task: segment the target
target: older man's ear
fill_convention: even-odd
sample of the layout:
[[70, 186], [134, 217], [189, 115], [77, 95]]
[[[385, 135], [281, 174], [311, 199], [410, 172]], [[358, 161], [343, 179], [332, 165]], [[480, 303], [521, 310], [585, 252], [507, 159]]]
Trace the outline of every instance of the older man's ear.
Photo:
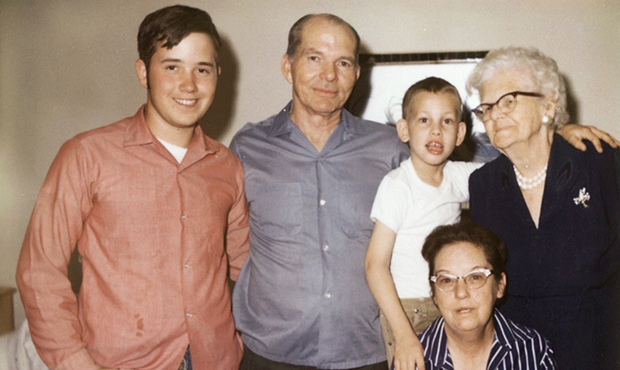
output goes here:
[[287, 54], [284, 54], [281, 61], [281, 70], [283, 75], [288, 82], [292, 84], [293, 82], [292, 74], [291, 69], [291, 64], [292, 62]]

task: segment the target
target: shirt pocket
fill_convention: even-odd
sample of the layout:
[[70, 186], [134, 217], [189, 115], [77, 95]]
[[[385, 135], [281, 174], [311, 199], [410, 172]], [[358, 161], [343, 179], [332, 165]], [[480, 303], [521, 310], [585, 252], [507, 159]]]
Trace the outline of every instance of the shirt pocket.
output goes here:
[[376, 193], [377, 187], [370, 184], [357, 182], [341, 182], [339, 185], [338, 197], [339, 203], [340, 221], [342, 225], [342, 229], [348, 237], [354, 237], [363, 236], [365, 235], [370, 236], [374, 224], [370, 218], [372, 204]]
[[302, 189], [300, 183], [282, 183], [280, 184], [271, 184], [267, 186], [260, 186], [257, 190], [255, 199], [250, 202], [250, 214], [252, 221], [264, 235], [274, 238], [295, 236], [302, 231], [303, 207]]

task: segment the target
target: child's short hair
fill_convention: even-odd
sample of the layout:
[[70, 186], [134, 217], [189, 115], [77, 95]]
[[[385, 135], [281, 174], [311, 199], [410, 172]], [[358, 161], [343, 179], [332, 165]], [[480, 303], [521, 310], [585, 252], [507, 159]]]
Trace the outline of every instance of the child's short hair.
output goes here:
[[157, 10], [147, 15], [140, 25], [138, 35], [138, 47], [139, 57], [145, 64], [148, 71], [151, 59], [160, 43], [165, 42], [160, 46], [170, 49], [177, 45], [187, 36], [192, 33], [203, 33], [211, 37], [215, 48], [217, 59], [220, 50], [221, 42], [217, 30], [208, 13], [200, 9], [181, 5], [174, 5]]
[[409, 88], [405, 94], [402, 105], [402, 117], [406, 120], [409, 113], [409, 107], [414, 96], [418, 92], [441, 93], [452, 93], [456, 98], [458, 102], [457, 111], [457, 120], [461, 118], [463, 109], [461, 97], [456, 87], [444, 79], [436, 77], [429, 77], [417, 82], [411, 86]]

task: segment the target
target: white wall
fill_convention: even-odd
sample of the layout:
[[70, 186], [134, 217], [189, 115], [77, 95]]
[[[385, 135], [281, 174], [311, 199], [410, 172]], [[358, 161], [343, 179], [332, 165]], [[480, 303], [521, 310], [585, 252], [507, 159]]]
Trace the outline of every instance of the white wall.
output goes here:
[[[360, 32], [366, 52], [379, 53], [485, 50], [508, 45], [533, 45], [555, 58], [569, 81], [571, 92], [579, 107], [577, 122], [596, 125], [620, 137], [620, 127], [617, 122], [620, 112], [620, 2], [616, 0], [552, 0], [546, 1], [464, 0], [316, 0], [236, 0], [196, 0], [183, 3], [201, 7], [210, 12], [224, 39], [223, 74], [215, 102], [203, 125], [214, 136], [227, 144], [244, 122], [261, 120], [281, 109], [290, 97], [290, 88], [279, 72], [279, 64], [286, 47], [287, 31], [297, 18], [312, 12], [332, 12], [350, 22]], [[21, 243], [36, 196], [49, 166], [60, 145], [75, 134], [132, 115], [145, 100], [145, 93], [137, 81], [133, 67], [137, 55], [135, 41], [139, 22], [151, 11], [177, 1], [115, 0], [98, 1], [24, 0], [0, 0], [0, 285], [15, 286], [14, 274]], [[17, 323], [24, 319], [21, 303], [16, 300]]]

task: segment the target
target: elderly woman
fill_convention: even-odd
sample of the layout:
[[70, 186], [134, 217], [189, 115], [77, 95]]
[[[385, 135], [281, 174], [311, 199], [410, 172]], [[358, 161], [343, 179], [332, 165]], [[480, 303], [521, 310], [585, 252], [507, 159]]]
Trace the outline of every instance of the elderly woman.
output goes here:
[[506, 248], [498, 236], [489, 230], [474, 224], [457, 224], [437, 227], [427, 238], [421, 251], [429, 266], [432, 296], [441, 314], [422, 335], [426, 370], [445, 369], [485, 369], [489, 370], [552, 369], [557, 368], [553, 353], [547, 341], [536, 331], [514, 323], [494, 308], [497, 300], [503, 297], [506, 286], [506, 276], [505, 271], [507, 255]]
[[473, 111], [484, 124], [491, 144], [503, 154], [471, 175], [470, 184], [471, 219], [495, 231], [507, 245], [510, 256], [507, 268], [510, 283], [509, 296], [500, 310], [514, 321], [536, 329], [552, 343], [560, 369], [618, 369], [617, 356], [620, 352], [618, 337], [618, 300], [620, 199], [612, 151], [608, 146], [599, 154], [590, 145], [584, 153], [575, 149], [553, 131], [567, 122], [565, 85], [554, 60], [531, 48], [511, 47], [492, 51], [473, 70], [468, 81], [468, 91], [478, 90], [482, 104]]

